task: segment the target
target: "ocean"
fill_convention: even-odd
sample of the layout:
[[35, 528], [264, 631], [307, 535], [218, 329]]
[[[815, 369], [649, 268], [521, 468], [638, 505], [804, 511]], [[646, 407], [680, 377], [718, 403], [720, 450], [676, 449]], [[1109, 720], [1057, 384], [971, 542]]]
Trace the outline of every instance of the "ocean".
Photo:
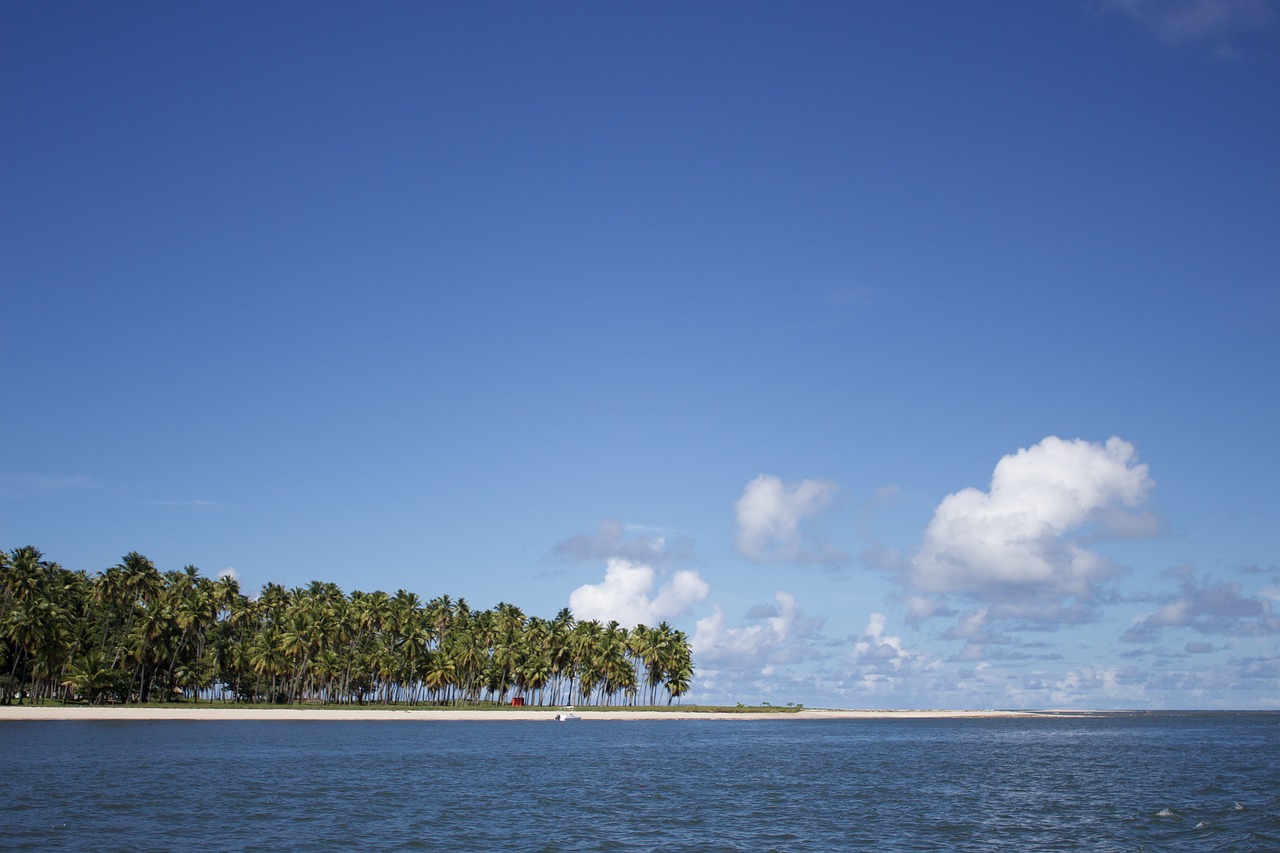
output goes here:
[[700, 721], [460, 722], [0, 722], [0, 850], [342, 850], [365, 846], [382, 850], [661, 851], [1011, 850], [1015, 851], [1280, 850], [1280, 714], [1164, 714], [1052, 719], [922, 719]]

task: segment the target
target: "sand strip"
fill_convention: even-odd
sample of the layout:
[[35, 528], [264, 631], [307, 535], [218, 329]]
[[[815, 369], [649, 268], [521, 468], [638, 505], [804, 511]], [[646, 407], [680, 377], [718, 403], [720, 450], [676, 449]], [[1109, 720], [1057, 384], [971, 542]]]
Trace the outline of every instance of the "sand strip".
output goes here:
[[[25, 706], [0, 706], [0, 721], [67, 720], [95, 721], [116, 720], [232, 721], [236, 720], [275, 721], [552, 721], [558, 708], [476, 710], [424, 709], [380, 710], [340, 707], [320, 708], [201, 708], [194, 706], [164, 707], [127, 707]], [[676, 709], [655, 711], [580, 708], [576, 711], [584, 721], [616, 720], [777, 720], [998, 718], [1078, 716], [1085, 712], [1057, 712], [990, 710], [805, 710], [787, 713], [733, 712], [703, 712]]]

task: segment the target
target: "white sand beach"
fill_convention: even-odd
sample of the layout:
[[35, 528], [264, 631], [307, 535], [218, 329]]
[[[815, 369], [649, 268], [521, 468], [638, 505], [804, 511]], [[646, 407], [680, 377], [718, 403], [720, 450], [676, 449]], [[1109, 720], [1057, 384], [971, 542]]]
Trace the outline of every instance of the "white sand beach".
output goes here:
[[[317, 708], [202, 708], [190, 705], [173, 707], [120, 707], [24, 706], [0, 706], [0, 721], [91, 721], [114, 720], [228, 721], [241, 720], [268, 721], [494, 721], [498, 720], [551, 721], [559, 709], [505, 709], [483, 710], [417, 709], [390, 710], [341, 707]], [[1051, 717], [1061, 716], [1063, 712], [996, 710], [833, 710], [807, 709], [795, 712], [758, 712], [702, 711], [674, 709], [656, 711], [578, 708], [582, 721], [688, 720], [740, 720], [745, 721], [851, 719], [909, 719]], [[1089, 712], [1068, 712], [1074, 716]]]

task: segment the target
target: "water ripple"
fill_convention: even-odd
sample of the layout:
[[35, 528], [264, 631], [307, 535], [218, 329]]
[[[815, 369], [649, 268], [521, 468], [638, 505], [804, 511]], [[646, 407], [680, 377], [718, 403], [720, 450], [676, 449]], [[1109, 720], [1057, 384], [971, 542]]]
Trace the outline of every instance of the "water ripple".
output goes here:
[[11, 771], [0, 779], [0, 801], [6, 802], [4, 847], [16, 850], [171, 850], [199, 842], [227, 850], [338, 850], [363, 842], [394, 850], [484, 850], [512, 847], [534, 851], [662, 850], [803, 852], [868, 848], [887, 850], [1113, 850], [1120, 849], [1271, 850], [1280, 848], [1280, 805], [1274, 768], [1280, 766], [1280, 730], [1273, 717], [1157, 718], [1091, 720], [650, 721], [633, 723], [584, 722], [571, 727], [519, 722], [450, 723], [238, 722], [214, 723], [10, 723], [0, 730], [0, 758]]

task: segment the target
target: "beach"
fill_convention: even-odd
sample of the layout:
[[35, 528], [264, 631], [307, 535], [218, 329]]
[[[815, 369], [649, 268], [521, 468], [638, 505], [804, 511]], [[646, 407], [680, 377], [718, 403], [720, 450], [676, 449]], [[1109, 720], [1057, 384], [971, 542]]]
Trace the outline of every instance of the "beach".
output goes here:
[[[0, 721], [236, 721], [505, 721], [551, 721], [561, 709], [553, 708], [538, 709], [522, 708], [485, 710], [419, 709], [366, 709], [346, 707], [256, 708], [202, 708], [194, 706], [163, 707], [111, 706], [0, 706]], [[1064, 712], [1007, 710], [840, 710], [806, 709], [798, 711], [759, 712], [753, 711], [643, 710], [576, 708], [576, 712], [586, 721], [689, 720], [779, 720], [1001, 718], [1060, 716]]]

